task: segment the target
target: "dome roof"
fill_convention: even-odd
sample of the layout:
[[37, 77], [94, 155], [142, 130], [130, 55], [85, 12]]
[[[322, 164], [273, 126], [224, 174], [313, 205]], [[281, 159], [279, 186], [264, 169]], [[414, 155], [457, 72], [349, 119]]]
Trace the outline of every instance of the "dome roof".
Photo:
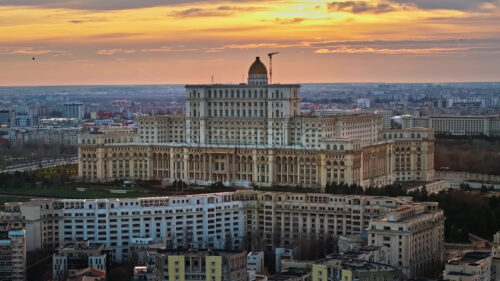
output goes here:
[[265, 65], [261, 62], [259, 57], [256, 57], [256, 59], [250, 67], [249, 70], [249, 75], [256, 74], [263, 74], [267, 75], [267, 69]]

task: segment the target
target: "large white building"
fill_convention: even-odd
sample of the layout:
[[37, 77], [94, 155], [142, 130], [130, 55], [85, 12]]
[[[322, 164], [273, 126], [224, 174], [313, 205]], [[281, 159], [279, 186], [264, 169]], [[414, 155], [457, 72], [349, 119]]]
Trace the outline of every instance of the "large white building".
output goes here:
[[[306, 117], [300, 115], [300, 84], [267, 84], [267, 69], [258, 57], [249, 69], [248, 82], [236, 85], [230, 84], [186, 85], [186, 115], [141, 116], [137, 119], [138, 133], [111, 137], [104, 133], [82, 135], [79, 139], [79, 178], [91, 182], [102, 182], [126, 179], [161, 180], [166, 179], [173, 180], [177, 179], [202, 182], [245, 182], [261, 186], [297, 186], [323, 188], [328, 184], [335, 183], [357, 184], [364, 186], [380, 186], [392, 183], [396, 180], [414, 180], [427, 181], [434, 178], [433, 153], [434, 136], [432, 130], [420, 128], [401, 131], [401, 138], [382, 138], [382, 114], [350, 111], [339, 115]], [[396, 146], [408, 146], [409, 152], [420, 155], [422, 165], [413, 165], [396, 177]]]

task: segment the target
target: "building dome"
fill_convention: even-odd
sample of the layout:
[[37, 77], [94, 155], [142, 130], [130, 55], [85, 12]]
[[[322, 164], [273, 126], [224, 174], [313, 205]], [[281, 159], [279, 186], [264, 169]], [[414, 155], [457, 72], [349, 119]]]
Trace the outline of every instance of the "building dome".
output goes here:
[[265, 65], [261, 62], [259, 57], [256, 57], [256, 59], [254, 63], [250, 66], [248, 75], [258, 74], [263, 75], [263, 74], [267, 75], [267, 69]]
[[268, 84], [267, 73], [267, 69], [265, 65], [261, 62], [259, 57], [256, 57], [256, 59], [250, 67], [249, 69], [248, 78], [248, 84], [251, 85], [264, 85]]

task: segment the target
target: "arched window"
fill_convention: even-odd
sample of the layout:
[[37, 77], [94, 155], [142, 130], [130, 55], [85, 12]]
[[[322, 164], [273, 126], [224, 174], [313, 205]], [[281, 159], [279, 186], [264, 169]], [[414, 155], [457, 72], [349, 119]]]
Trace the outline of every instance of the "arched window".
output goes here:
[[344, 145], [340, 145], [340, 150], [344, 150]]

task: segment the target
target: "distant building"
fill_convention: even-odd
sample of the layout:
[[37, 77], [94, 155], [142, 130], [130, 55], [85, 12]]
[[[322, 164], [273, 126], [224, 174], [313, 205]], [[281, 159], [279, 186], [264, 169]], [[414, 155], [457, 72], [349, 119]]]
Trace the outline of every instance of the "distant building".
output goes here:
[[16, 112], [13, 110], [0, 110], [0, 126], [9, 126], [7, 127], [13, 126], [15, 115], [16, 117]]
[[253, 270], [257, 273], [262, 273], [264, 269], [264, 252], [250, 252], [247, 257], [247, 269], [252, 270]]
[[84, 115], [84, 104], [80, 102], [68, 102], [63, 104], [63, 109], [62, 116], [65, 118], [72, 118], [83, 119]]
[[391, 120], [392, 118], [392, 111], [388, 110], [376, 110], [375, 112], [376, 114], [380, 114], [382, 117], [382, 129], [386, 130], [392, 128]]
[[53, 280], [56, 281], [66, 280], [68, 278], [73, 278], [77, 276], [79, 272], [88, 268], [96, 269], [106, 273], [108, 270], [108, 264], [110, 261], [108, 258], [108, 254], [105, 250], [103, 244], [93, 244], [86, 241], [81, 241], [71, 244], [67, 244], [58, 248], [53, 255]]
[[396, 267], [401, 268], [404, 278], [412, 278], [434, 274], [441, 269], [444, 257], [444, 218], [443, 211], [438, 209], [438, 204], [434, 202], [427, 202], [423, 203], [415, 203], [406, 205], [388, 213], [383, 217], [370, 221], [368, 231], [368, 243], [372, 246], [386, 246], [389, 250], [389, 264]]
[[5, 281], [22, 281], [26, 280], [26, 234], [24, 229], [18, 229], [9, 227], [5, 222], [0, 225], [0, 280]]
[[500, 136], [500, 116], [496, 115], [486, 116], [476, 116], [468, 115], [470, 116], [452, 115], [439, 115], [437, 116], [424, 116], [420, 117], [416, 116], [402, 116], [402, 128], [404, 129], [418, 127], [429, 128], [434, 129], [435, 133], [441, 135], [477, 136], [479, 135], [490, 136]]
[[468, 252], [460, 258], [449, 261], [445, 266], [444, 274], [443, 279], [450, 281], [484, 281], [495, 280], [491, 278], [491, 256], [489, 252]]
[[370, 99], [366, 98], [358, 98], [356, 102], [358, 107], [363, 109], [367, 109], [370, 108], [371, 104], [371, 103]]
[[220, 281], [224, 280], [239, 281], [247, 281], [246, 256], [246, 251], [190, 249], [189, 250], [183, 249], [156, 249], [149, 252], [150, 260], [155, 263], [152, 276], [152, 281], [175, 280], [191, 281], [206, 280], [213, 280]]

